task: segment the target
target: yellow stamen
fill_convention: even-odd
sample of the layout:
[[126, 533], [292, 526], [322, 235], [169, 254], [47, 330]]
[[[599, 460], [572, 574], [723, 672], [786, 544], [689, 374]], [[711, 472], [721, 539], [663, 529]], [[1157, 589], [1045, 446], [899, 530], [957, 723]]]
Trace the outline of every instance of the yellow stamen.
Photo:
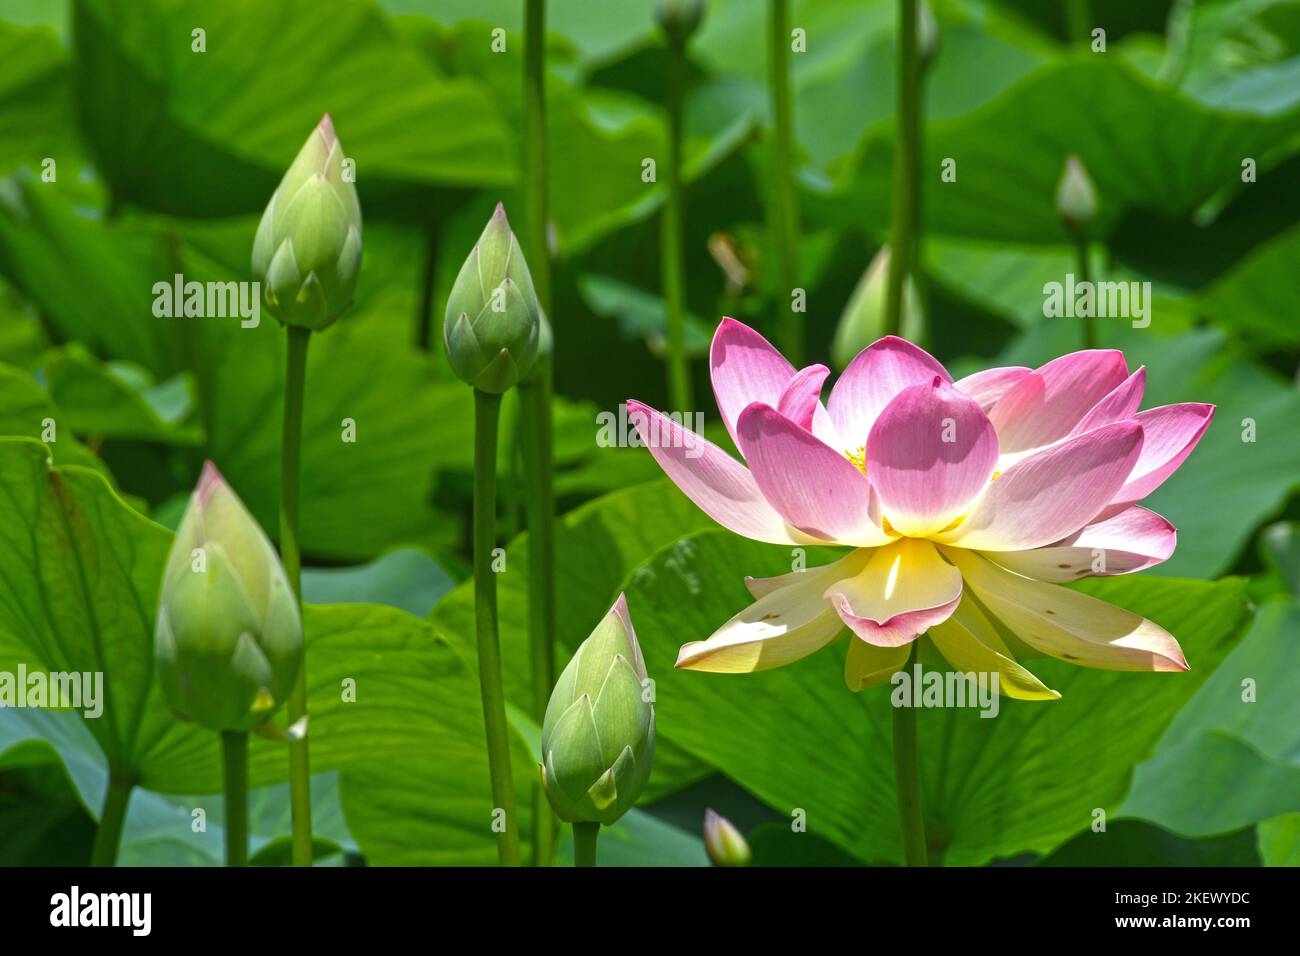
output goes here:
[[855, 450], [846, 450], [844, 453], [846, 458], [861, 472], [866, 475], [867, 471], [865, 459], [865, 445], [864, 445]]

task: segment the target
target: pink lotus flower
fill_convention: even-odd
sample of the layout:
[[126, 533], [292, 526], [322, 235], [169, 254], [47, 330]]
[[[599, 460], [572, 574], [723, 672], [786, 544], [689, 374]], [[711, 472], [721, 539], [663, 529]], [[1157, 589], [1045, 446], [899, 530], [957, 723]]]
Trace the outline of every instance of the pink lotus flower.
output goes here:
[[911, 643], [924, 634], [956, 670], [997, 673], [1002, 693], [1027, 700], [1060, 697], [1015, 661], [1012, 651], [1035, 652], [1086, 666], [1123, 670], [1184, 671], [1187, 664], [1175, 638], [1150, 620], [1058, 584], [1087, 576], [1131, 573], [1165, 561], [1175, 550], [1176, 530], [1167, 520], [1137, 504], [1180, 466], [1205, 432], [1214, 413], [1211, 405], [1179, 404], [1138, 412], [1146, 371], [1129, 372], [1119, 350], [1073, 352], [1033, 370], [1021, 367], [992, 368], [955, 382], [941, 364], [922, 349], [897, 337], [882, 338], [855, 356], [823, 405], [820, 396], [829, 371], [819, 364], [796, 371], [757, 331], [725, 318], [712, 339], [710, 365], [717, 406], [748, 467], [640, 402], [629, 402], [629, 416], [659, 464], [685, 494], [722, 526], [754, 540], [791, 545], [844, 545], [853, 549], [831, 565], [767, 579], [746, 579], [756, 601], [707, 639], [682, 646], [677, 667], [716, 672], [753, 672], [792, 663], [851, 631], [845, 678], [853, 691], [884, 682], [907, 661]]

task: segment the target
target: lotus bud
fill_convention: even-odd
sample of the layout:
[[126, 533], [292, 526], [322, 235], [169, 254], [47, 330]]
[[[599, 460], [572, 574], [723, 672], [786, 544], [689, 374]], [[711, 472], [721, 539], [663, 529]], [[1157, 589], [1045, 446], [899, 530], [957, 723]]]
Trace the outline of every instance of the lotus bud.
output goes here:
[[253, 246], [252, 273], [262, 285], [262, 306], [284, 325], [304, 327], [318, 331], [332, 324], [351, 304], [361, 260], [361, 213], [354, 182], [344, 175], [344, 157], [329, 114], [325, 115], [304, 144], [271, 198], [259, 224]]
[[539, 380], [547, 368], [549, 368], [553, 357], [554, 343], [552, 327], [544, 312], [539, 310], [539, 331], [537, 355], [532, 368], [524, 378], [525, 382]]
[[684, 44], [689, 37], [698, 27], [703, 17], [704, 7], [704, 0], [656, 0], [655, 11], [656, 22], [670, 41], [676, 44]]
[[444, 342], [451, 367], [459, 378], [483, 392], [501, 394], [527, 376], [536, 358], [539, 344], [541, 312], [529, 270], [518, 241], [512, 231], [502, 205], [498, 205], [481, 236], [464, 263], [450, 293], [444, 326]]
[[728, 819], [707, 808], [704, 823], [704, 841], [707, 855], [715, 867], [746, 867], [751, 861], [752, 853], [748, 843], [738, 829]]
[[155, 638], [161, 685], [168, 704], [181, 717], [217, 731], [247, 731], [259, 727], [289, 695], [303, 661], [303, 633], [298, 608], [277, 555], [263, 531], [210, 461], [205, 468], [177, 530], [164, 572]]
[[1096, 190], [1081, 160], [1077, 155], [1071, 154], [1066, 158], [1061, 178], [1057, 187], [1056, 200], [1057, 210], [1065, 224], [1073, 231], [1084, 230], [1094, 219], [1097, 207]]
[[615, 823], [635, 802], [649, 777], [655, 738], [654, 709], [642, 657], [623, 594], [577, 651], [557, 681], [545, 713], [541, 737], [543, 788], [557, 816], [565, 822]]
[[[889, 246], [884, 246], [878, 253], [860, 279], [849, 299], [839, 321], [831, 346], [831, 356], [836, 368], [842, 371], [860, 351], [886, 334], [886, 300], [890, 253]], [[914, 281], [910, 275], [905, 277], [900, 334], [911, 341], [917, 341], [922, 334], [924, 317]]]

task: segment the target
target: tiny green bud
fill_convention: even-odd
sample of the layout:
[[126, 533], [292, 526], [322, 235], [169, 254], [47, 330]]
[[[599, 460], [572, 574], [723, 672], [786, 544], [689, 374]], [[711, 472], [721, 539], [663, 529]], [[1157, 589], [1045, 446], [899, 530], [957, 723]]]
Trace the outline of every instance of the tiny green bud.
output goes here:
[[262, 285], [262, 305], [284, 325], [304, 327], [318, 331], [332, 324], [351, 304], [361, 260], [361, 213], [354, 182], [344, 175], [344, 156], [328, 113], [311, 133], [267, 205], [257, 230], [252, 255], [252, 274]]
[[304, 659], [302, 628], [297, 605], [275, 550], [260, 527], [211, 462], [207, 463], [176, 533], [163, 576], [155, 639], [160, 681], [167, 702], [178, 715], [213, 730], [248, 731], [261, 725], [288, 696]]
[[557, 681], [546, 710], [541, 736], [543, 788], [557, 816], [565, 822], [615, 823], [636, 801], [650, 773], [655, 737], [654, 710], [642, 655], [631, 623], [625, 597], [621, 594], [613, 607], [578, 650]]
[[500, 203], [460, 271], [449, 296], [444, 325], [444, 342], [450, 366], [459, 378], [483, 392], [501, 394], [527, 376], [533, 365], [539, 348], [541, 311], [524, 255], [506, 217], [503, 207]]
[[1094, 219], [1097, 207], [1096, 191], [1087, 171], [1079, 157], [1071, 153], [1065, 160], [1062, 174], [1057, 188], [1056, 199], [1057, 210], [1067, 227], [1074, 231], [1085, 229]]
[[917, 7], [917, 46], [923, 67], [929, 67], [937, 53], [940, 40], [940, 27], [927, 0], [919, 0]]
[[655, 17], [660, 28], [672, 43], [683, 44], [699, 26], [704, 12], [704, 0], [656, 0]]
[[715, 867], [746, 867], [751, 861], [752, 853], [748, 843], [738, 829], [729, 820], [710, 809], [706, 809], [703, 831], [705, 847], [710, 860]]
[[[843, 370], [861, 350], [885, 335], [886, 318], [885, 313], [890, 252], [889, 246], [881, 248], [860, 279], [850, 297], [841, 316], [834, 335], [831, 347], [832, 360], [838, 370]], [[905, 278], [900, 333], [910, 341], [916, 342], [922, 331], [924, 317], [914, 281], [910, 275]]]

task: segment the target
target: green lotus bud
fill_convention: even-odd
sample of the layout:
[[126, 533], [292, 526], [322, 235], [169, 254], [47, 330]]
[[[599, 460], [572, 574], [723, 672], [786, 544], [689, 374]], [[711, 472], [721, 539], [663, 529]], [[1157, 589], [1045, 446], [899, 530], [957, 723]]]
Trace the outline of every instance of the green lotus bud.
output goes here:
[[937, 53], [940, 40], [940, 31], [938, 23], [929, 4], [926, 0], [919, 0], [917, 7], [917, 46], [923, 67], [928, 67]]
[[1081, 160], [1077, 155], [1071, 154], [1066, 158], [1061, 178], [1058, 185], [1056, 195], [1056, 204], [1058, 212], [1065, 223], [1072, 230], [1080, 230], [1086, 228], [1095, 217], [1097, 206], [1096, 190]]
[[738, 829], [729, 820], [710, 809], [706, 809], [703, 832], [706, 852], [715, 867], [746, 867], [751, 861], [752, 853], [748, 843]]
[[557, 681], [546, 710], [541, 736], [543, 788], [557, 816], [565, 822], [615, 823], [635, 802], [649, 776], [655, 740], [654, 708], [641, 652], [631, 623], [625, 599], [623, 594], [578, 650]]
[[703, 0], [656, 0], [655, 11], [656, 22], [667, 37], [675, 43], [683, 43], [698, 27], [703, 17], [704, 7]]
[[481, 391], [499, 395], [528, 375], [538, 352], [541, 311], [524, 255], [506, 217], [503, 205], [499, 204], [481, 236], [460, 270], [449, 297], [444, 325], [444, 342], [451, 367], [458, 377]]
[[175, 536], [164, 573], [155, 639], [161, 685], [167, 702], [178, 715], [213, 730], [246, 731], [261, 725], [288, 696], [303, 661], [303, 633], [297, 605], [275, 550], [260, 527], [214, 466], [208, 461]]
[[251, 271], [262, 284], [262, 306], [284, 325], [304, 327], [318, 331], [332, 324], [351, 304], [361, 260], [361, 213], [354, 182], [344, 175], [344, 156], [328, 113], [311, 134], [289, 168], [263, 214], [254, 241]]
[[[886, 245], [880, 250], [858, 282], [840, 318], [831, 346], [831, 356], [836, 368], [842, 371], [860, 351], [886, 334], [886, 319], [885, 314], [890, 251]], [[914, 281], [910, 275], [905, 278], [900, 331], [901, 335], [911, 341], [917, 341], [922, 334], [924, 317]]]

